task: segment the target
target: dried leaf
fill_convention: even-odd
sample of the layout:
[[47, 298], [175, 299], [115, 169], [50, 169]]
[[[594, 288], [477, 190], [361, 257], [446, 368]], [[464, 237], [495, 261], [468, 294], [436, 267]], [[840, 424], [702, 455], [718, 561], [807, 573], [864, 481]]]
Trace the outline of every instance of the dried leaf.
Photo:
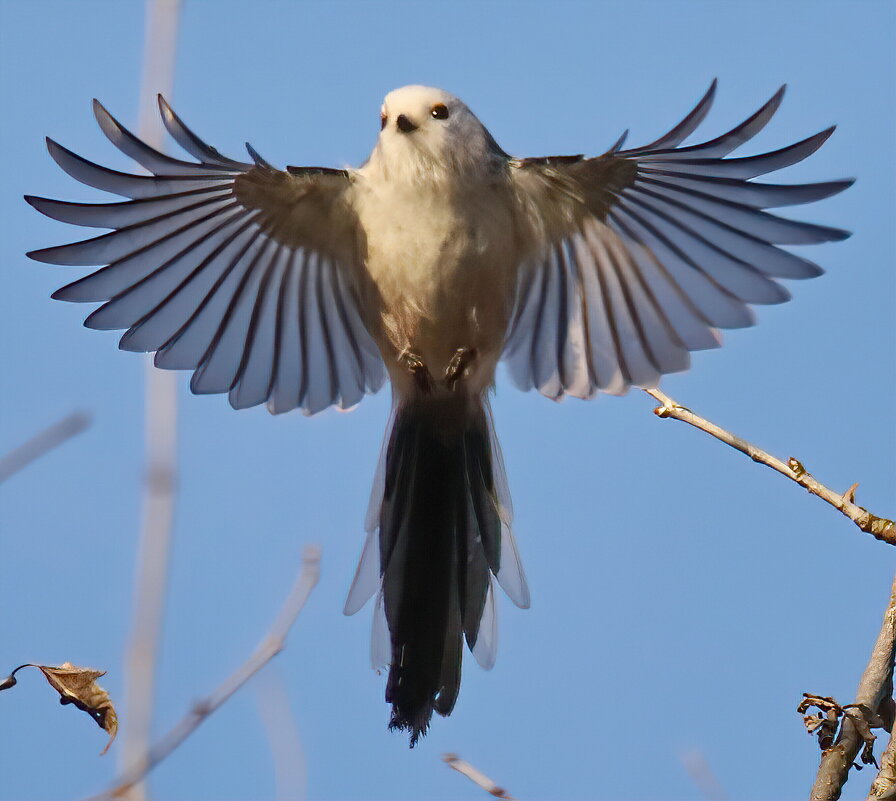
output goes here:
[[854, 709], [858, 711], [866, 724], [871, 728], [885, 728], [885, 723], [882, 717], [873, 712], [866, 704], [848, 704], [843, 707], [844, 710]]
[[[844, 710], [833, 698], [804, 693], [804, 697], [796, 710], [803, 715], [808, 734], [816, 734], [819, 748], [823, 751], [831, 747], [836, 740], [841, 716], [845, 714]], [[816, 707], [824, 715], [806, 714], [811, 707]]]
[[808, 693], [803, 693], [804, 697], [797, 709], [798, 713], [803, 714], [812, 706], [816, 706], [821, 711], [835, 710], [842, 715], [842, 709], [833, 697], [823, 697]]
[[873, 753], [873, 747], [876, 737], [871, 731], [871, 726], [875, 724], [870, 722], [870, 718], [877, 718], [870, 711], [866, 705], [859, 705], [851, 705], [846, 710], [845, 714], [849, 716], [853, 723], [858, 733], [862, 738], [864, 745], [861, 755], [861, 759], [864, 764], [872, 764], [876, 767], [879, 767]]
[[804, 723], [809, 734], [813, 733], [821, 726], [825, 723], [825, 719], [818, 715], [804, 715]]
[[[820, 747], [823, 751], [831, 747], [836, 741], [841, 717], [849, 717], [864, 744], [861, 755], [861, 763], [878, 765], [873, 753], [873, 746], [876, 738], [870, 729], [884, 727], [887, 722], [882, 715], [877, 714], [866, 705], [861, 703], [840, 706], [835, 699], [804, 693], [804, 698], [800, 703], [797, 711], [804, 715], [804, 723], [810, 734], [816, 733]], [[811, 707], [817, 707], [824, 715], [807, 714]], [[861, 771], [862, 765], [854, 762], [854, 767]], [[881, 710], [886, 714], [890, 714], [890, 709]]]
[[79, 709], [89, 714], [109, 735], [109, 740], [100, 755], [107, 752], [117, 733], [118, 723], [116, 712], [107, 692], [95, 683], [97, 678], [103, 676], [106, 672], [75, 666], [68, 661], [57, 667], [31, 664], [21, 665], [13, 671], [11, 675], [0, 683], [0, 690], [8, 689], [16, 684], [15, 673], [25, 667], [35, 667], [41, 671], [49, 683], [59, 694], [61, 705], [73, 704]]

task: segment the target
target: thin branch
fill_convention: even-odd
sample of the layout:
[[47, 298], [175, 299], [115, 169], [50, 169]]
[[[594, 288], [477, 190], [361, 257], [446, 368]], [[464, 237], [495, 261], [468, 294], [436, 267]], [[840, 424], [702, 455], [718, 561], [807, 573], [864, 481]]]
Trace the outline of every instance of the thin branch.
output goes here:
[[657, 389], [645, 389], [644, 391], [662, 404], [653, 411], [660, 418], [672, 418], [689, 424], [707, 433], [748, 456], [755, 462], [765, 465], [792, 480], [814, 495], [829, 503], [851, 520], [863, 531], [888, 544], [896, 545], [896, 523], [892, 520], [876, 516], [854, 503], [856, 483], [841, 495], [818, 482], [797, 459], [791, 458], [785, 463], [770, 454], [687, 409]]
[[247, 660], [206, 697], [197, 702], [187, 714], [149, 749], [147, 758], [144, 763], [131, 769], [122, 776], [114, 788], [90, 798], [86, 801], [109, 801], [122, 798], [154, 768], [165, 759], [178, 747], [210, 716], [285, 647], [287, 635], [320, 578], [320, 549], [316, 546], [308, 546], [303, 554], [301, 570], [272, 627]]
[[88, 413], [81, 411], [72, 413], [46, 428], [19, 446], [10, 451], [0, 458], [0, 484], [28, 465], [74, 436], [82, 432], [90, 425], [91, 417]]
[[295, 718], [291, 708], [287, 685], [276, 664], [272, 664], [268, 669], [261, 673], [254, 684], [260, 717], [266, 732], [274, 764], [276, 801], [306, 801], [307, 771], [305, 755]]
[[703, 752], [697, 749], [681, 754], [681, 762], [692, 780], [701, 792], [706, 801], [728, 801], [729, 797], [712, 770]]
[[465, 776], [494, 797], [504, 799], [507, 801], [514, 801], [513, 797], [503, 788], [499, 786], [484, 774], [457, 755], [451, 753], [447, 753], [442, 756], [443, 761], [451, 768]]
[[[150, 355], [145, 362], [145, 468], [140, 534], [137, 558], [131, 632], [125, 657], [124, 708], [128, 721], [123, 733], [119, 762], [120, 771], [140, 770], [148, 758], [155, 696], [156, 667], [163, 620], [173, 525], [176, 481], [177, 378], [174, 373], [155, 369]], [[147, 0], [138, 132], [144, 141], [159, 150], [163, 149], [164, 133], [158, 119], [156, 96], [160, 93], [170, 96], [173, 85], [180, 0]], [[128, 793], [128, 801], [143, 801], [147, 794], [141, 782]]]
[[[894, 578], [888, 606], [884, 614], [882, 626], [868, 663], [857, 689], [855, 703], [863, 705], [892, 724], [892, 705], [894, 656], [896, 656], [896, 578]], [[864, 742], [850, 715], [843, 718], [840, 732], [834, 745], [823, 752], [820, 765], [809, 801], [835, 801], [840, 798], [841, 790], [847, 779], [849, 771]]]

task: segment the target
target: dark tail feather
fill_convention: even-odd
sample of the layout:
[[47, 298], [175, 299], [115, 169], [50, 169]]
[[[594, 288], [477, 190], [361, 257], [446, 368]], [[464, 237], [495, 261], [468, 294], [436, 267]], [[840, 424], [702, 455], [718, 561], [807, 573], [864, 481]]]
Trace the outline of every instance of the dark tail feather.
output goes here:
[[463, 635], [471, 649], [475, 645], [490, 583], [489, 571], [498, 572], [501, 529], [493, 476], [489, 417], [480, 399], [457, 393], [424, 396], [398, 407], [386, 454], [385, 483], [379, 529], [384, 601], [391, 642], [391, 661], [385, 699], [393, 705], [390, 729], [408, 730], [412, 747], [427, 730], [434, 710], [447, 717], [455, 705], [460, 685]]

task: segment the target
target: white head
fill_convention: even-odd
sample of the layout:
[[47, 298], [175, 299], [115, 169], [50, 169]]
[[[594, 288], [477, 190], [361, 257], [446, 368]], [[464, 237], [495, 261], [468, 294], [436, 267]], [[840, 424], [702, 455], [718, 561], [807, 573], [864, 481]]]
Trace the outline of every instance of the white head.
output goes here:
[[506, 156], [483, 125], [461, 100], [440, 89], [415, 85], [394, 90], [386, 96], [381, 111], [381, 133], [367, 166], [380, 169], [391, 178], [407, 178], [413, 180], [428, 180], [460, 173], [491, 171]]

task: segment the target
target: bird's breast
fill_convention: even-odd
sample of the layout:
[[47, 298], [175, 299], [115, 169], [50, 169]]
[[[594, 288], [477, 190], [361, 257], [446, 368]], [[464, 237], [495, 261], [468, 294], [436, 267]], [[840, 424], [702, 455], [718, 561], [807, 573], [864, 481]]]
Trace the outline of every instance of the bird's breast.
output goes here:
[[409, 350], [422, 357], [432, 370], [440, 371], [457, 348], [474, 348], [496, 361], [502, 347], [512, 294], [511, 283], [517, 259], [513, 222], [509, 196], [498, 187], [487, 187], [460, 193], [447, 193], [435, 187], [386, 187], [364, 192], [356, 206], [365, 237], [366, 267], [380, 295], [384, 345], [399, 354]]

